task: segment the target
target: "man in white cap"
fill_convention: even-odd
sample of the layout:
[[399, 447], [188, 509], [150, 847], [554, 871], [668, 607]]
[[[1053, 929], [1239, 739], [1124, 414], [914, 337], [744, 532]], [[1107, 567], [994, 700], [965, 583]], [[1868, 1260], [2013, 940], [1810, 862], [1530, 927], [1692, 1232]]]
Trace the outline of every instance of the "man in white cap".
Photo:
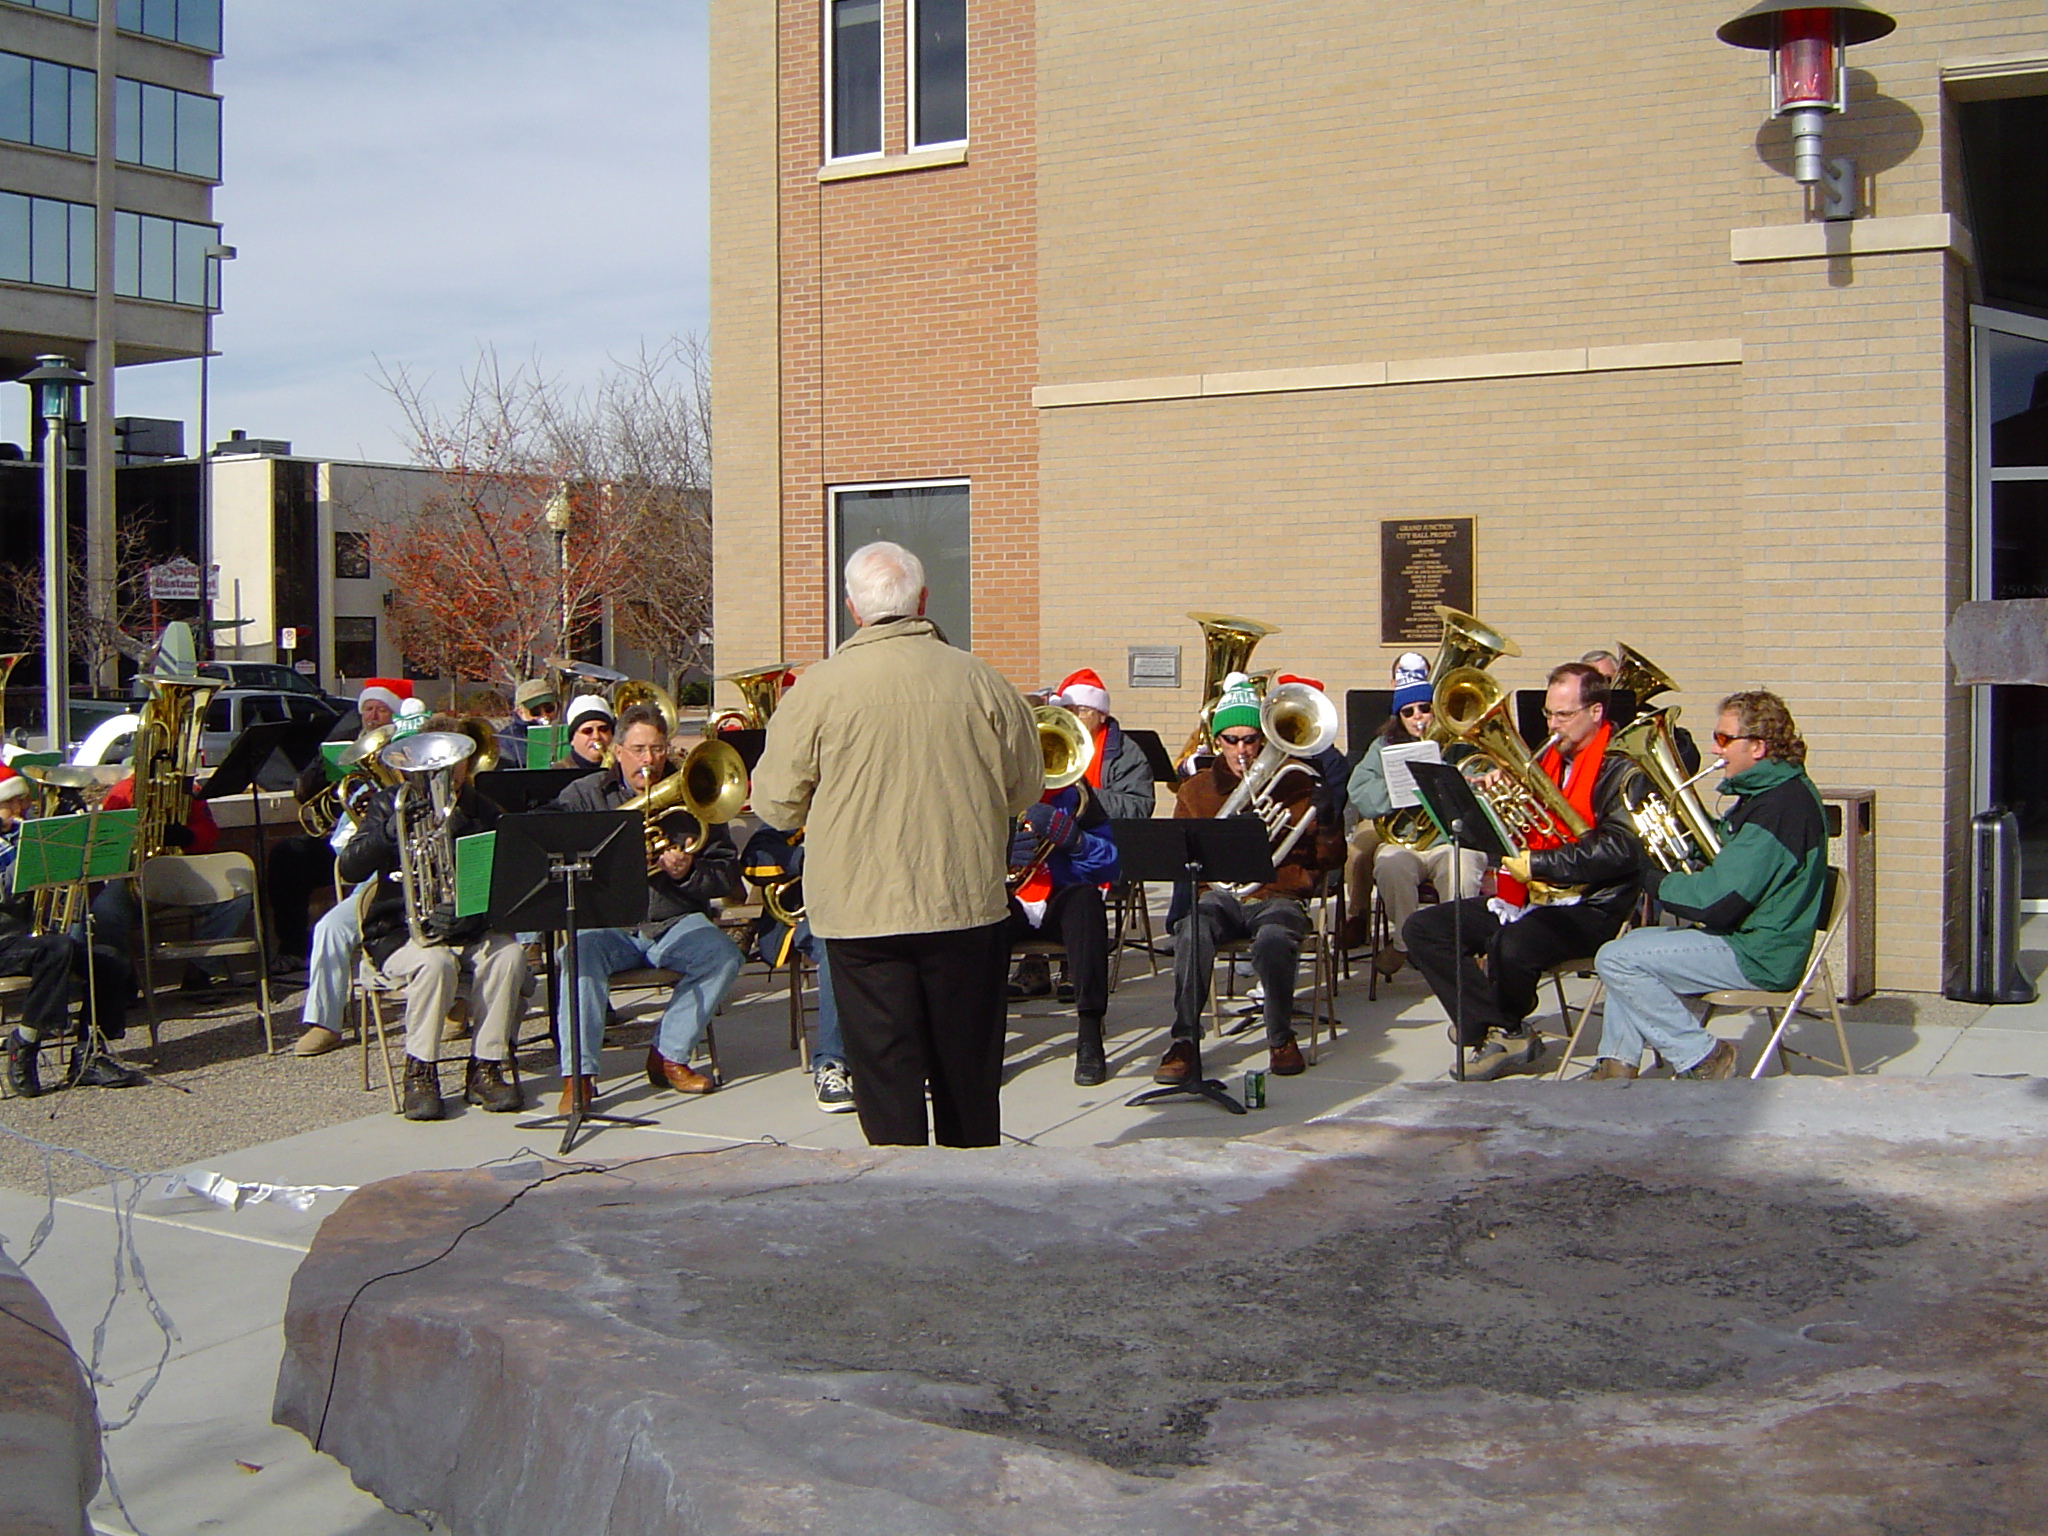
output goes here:
[[569, 734], [566, 753], [550, 765], [554, 768], [593, 771], [604, 766], [605, 753], [612, 743], [615, 718], [607, 702], [597, 695], [585, 694], [572, 700], [564, 720]]

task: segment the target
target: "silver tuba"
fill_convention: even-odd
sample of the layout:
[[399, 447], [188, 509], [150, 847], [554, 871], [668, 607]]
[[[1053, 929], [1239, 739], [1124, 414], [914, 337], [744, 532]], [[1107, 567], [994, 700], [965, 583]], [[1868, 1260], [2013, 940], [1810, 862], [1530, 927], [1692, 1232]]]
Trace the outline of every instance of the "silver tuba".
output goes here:
[[433, 920], [437, 909], [452, 910], [456, 899], [455, 851], [447, 826], [455, 805], [454, 769], [476, 753], [476, 742], [466, 733], [429, 730], [398, 739], [378, 752], [378, 763], [401, 777], [393, 809], [393, 834], [399, 850], [401, 883], [411, 941], [422, 948], [448, 942]]
[[1310, 832], [1319, 816], [1313, 804], [1289, 826], [1288, 807], [1273, 796], [1273, 789], [1287, 773], [1304, 773], [1319, 781], [1320, 775], [1304, 761], [1325, 751], [1335, 739], [1340, 724], [1335, 704], [1321, 691], [1302, 683], [1288, 683], [1272, 688], [1261, 704], [1260, 729], [1267, 743], [1217, 813], [1218, 820], [1248, 810], [1259, 816], [1270, 838], [1278, 838], [1271, 857], [1277, 866], [1303, 836]]

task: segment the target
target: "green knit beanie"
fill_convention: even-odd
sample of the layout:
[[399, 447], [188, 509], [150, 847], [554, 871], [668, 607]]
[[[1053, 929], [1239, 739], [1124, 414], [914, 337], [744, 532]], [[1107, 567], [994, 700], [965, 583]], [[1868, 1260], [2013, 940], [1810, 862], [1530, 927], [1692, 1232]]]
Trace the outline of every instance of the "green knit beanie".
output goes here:
[[1248, 678], [1243, 673], [1231, 673], [1225, 678], [1223, 691], [1213, 711], [1210, 724], [1211, 734], [1216, 736], [1229, 729], [1260, 729], [1260, 701]]

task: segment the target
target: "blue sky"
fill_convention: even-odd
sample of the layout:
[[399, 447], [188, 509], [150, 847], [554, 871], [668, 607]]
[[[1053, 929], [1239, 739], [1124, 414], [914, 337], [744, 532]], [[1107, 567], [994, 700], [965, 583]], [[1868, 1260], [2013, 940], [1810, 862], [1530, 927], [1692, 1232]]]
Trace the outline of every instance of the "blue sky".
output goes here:
[[[211, 385], [213, 437], [237, 427], [319, 456], [404, 460], [400, 415], [376, 381], [378, 364], [402, 365], [442, 397], [484, 343], [508, 363], [538, 356], [548, 372], [573, 385], [595, 376], [608, 358], [707, 324], [705, 0], [688, 0], [227, 0], [224, 47], [215, 82], [224, 99], [224, 168], [214, 210], [239, 258], [226, 266]], [[188, 447], [196, 447], [197, 363], [172, 363], [124, 371], [116, 413], [185, 418]], [[22, 403], [10, 400], [8, 422], [18, 436]]]

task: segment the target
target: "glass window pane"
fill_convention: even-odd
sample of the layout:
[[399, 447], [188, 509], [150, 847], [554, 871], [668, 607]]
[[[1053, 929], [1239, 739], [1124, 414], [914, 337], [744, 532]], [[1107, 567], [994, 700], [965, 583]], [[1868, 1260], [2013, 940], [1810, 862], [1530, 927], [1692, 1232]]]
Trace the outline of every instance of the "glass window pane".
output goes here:
[[55, 286], [68, 286], [69, 250], [68, 205], [54, 200], [34, 198], [31, 208], [30, 282]]
[[176, 96], [176, 169], [185, 174], [219, 180], [219, 157], [219, 102], [213, 98], [182, 92]]
[[25, 282], [30, 277], [30, 199], [23, 195], [0, 192], [0, 279]]
[[64, 66], [36, 59], [32, 65], [32, 109], [31, 142], [44, 147], [60, 149], [67, 147], [70, 116], [68, 97], [68, 69]]
[[206, 260], [204, 252], [216, 239], [216, 231], [211, 227], [194, 223], [180, 222], [175, 225], [176, 233], [175, 274], [175, 302], [198, 307], [206, 303]]
[[179, 41], [217, 53], [221, 48], [222, 0], [178, 0], [177, 36]]
[[96, 22], [98, 18], [98, 0], [71, 0], [71, 14], [77, 19]]
[[2048, 466], [2048, 343], [1985, 328], [1976, 332], [1988, 355], [1992, 460], [1993, 467]]
[[95, 71], [72, 68], [70, 75], [70, 107], [71, 113], [70, 146], [74, 153], [90, 155], [96, 153], [97, 119], [95, 96]]
[[115, 109], [116, 125], [116, 159], [122, 163], [137, 164], [141, 159], [141, 85], [137, 81], [117, 77]]
[[916, 554], [924, 565], [929, 597], [926, 611], [958, 649], [971, 647], [971, 619], [969, 486], [956, 484], [873, 490], [843, 490], [834, 493], [838, 568], [834, 575], [840, 642], [849, 637], [855, 628], [844, 604], [843, 563], [853, 552], [869, 542], [884, 539], [899, 543]]
[[9, 53], [0, 53], [0, 138], [23, 143], [31, 142], [31, 61], [25, 57]]
[[173, 225], [171, 221], [143, 215], [139, 220], [141, 239], [139, 297], [168, 302], [174, 298], [173, 268], [174, 264]]
[[143, 0], [142, 9], [141, 31], [150, 36], [172, 40], [176, 35], [176, 0]]
[[966, 65], [967, 60], [966, 33], [967, 21], [965, 0], [916, 0], [917, 85], [915, 143], [921, 145], [957, 142], [967, 138]]
[[832, 111], [831, 157], [838, 158], [881, 151], [881, 0], [832, 0]]
[[122, 296], [135, 297], [140, 295], [139, 253], [140, 249], [140, 216], [117, 210], [115, 214], [113, 291]]
[[89, 205], [71, 204], [70, 209], [69, 229], [70, 235], [70, 282], [74, 288], [93, 289], [96, 281], [96, 210]]
[[140, 160], [143, 165], [170, 170], [175, 164], [175, 93], [162, 87], [144, 84], [141, 91], [142, 146]]

